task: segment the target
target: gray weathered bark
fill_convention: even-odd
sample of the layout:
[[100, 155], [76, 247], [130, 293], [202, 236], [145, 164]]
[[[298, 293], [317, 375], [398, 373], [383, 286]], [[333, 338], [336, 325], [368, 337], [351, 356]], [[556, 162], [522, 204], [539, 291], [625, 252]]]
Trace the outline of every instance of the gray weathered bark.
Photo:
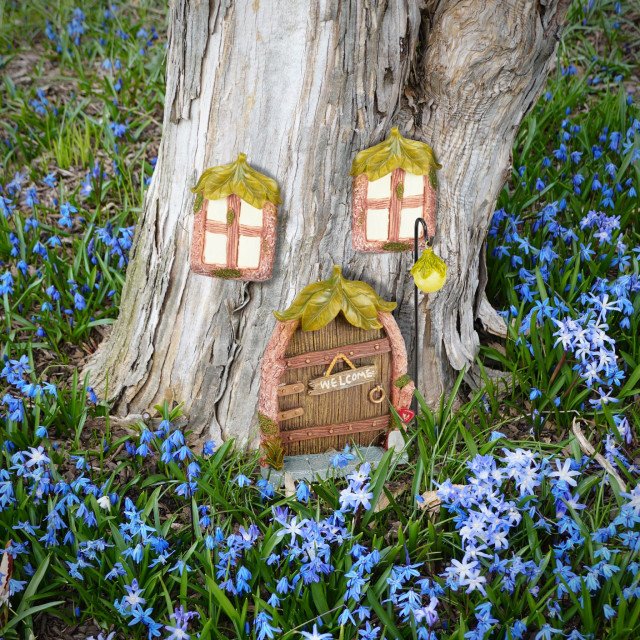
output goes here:
[[[448, 281], [443, 290], [422, 302], [422, 390], [432, 402], [448, 389], [456, 373], [475, 358], [479, 342], [474, 326], [485, 285], [483, 243], [497, 195], [510, 171], [510, 151], [519, 123], [542, 89], [569, 0], [454, 0], [377, 2], [328, 0], [244, 0], [221, 2], [174, 1], [171, 8], [164, 128], [158, 163], [140, 221], [117, 324], [87, 367], [93, 384], [114, 399], [117, 414], [141, 413], [166, 397], [182, 401], [197, 436], [236, 437], [244, 444], [253, 442], [261, 355], [275, 323], [271, 310], [284, 308], [303, 285], [329, 274], [333, 263], [343, 265], [346, 276], [367, 280], [385, 297], [399, 301], [398, 319], [411, 353], [416, 347], [411, 325], [410, 255], [352, 253], [350, 234], [350, 165], [356, 152], [383, 139], [395, 123], [403, 134], [430, 142], [441, 162], [436, 250], [449, 265]], [[244, 284], [208, 278], [189, 272], [189, 247], [193, 221], [191, 188], [204, 168], [233, 160], [242, 150], [252, 164], [278, 180], [283, 194], [274, 278], [269, 282]]]

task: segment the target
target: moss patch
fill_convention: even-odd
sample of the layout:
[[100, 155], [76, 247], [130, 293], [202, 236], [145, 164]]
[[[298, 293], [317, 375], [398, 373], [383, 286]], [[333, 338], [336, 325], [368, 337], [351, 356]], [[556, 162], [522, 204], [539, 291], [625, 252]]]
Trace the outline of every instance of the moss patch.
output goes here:
[[406, 243], [398, 242], [386, 242], [382, 247], [383, 250], [393, 252], [402, 252], [410, 250], [411, 248], [410, 244]]
[[269, 418], [262, 413], [258, 413], [258, 421], [260, 430], [263, 435], [268, 435], [270, 436], [278, 434], [279, 428], [277, 424], [273, 419]]
[[258, 413], [258, 421], [260, 430], [263, 437], [261, 445], [264, 453], [264, 461], [271, 467], [277, 470], [282, 469], [283, 465], [284, 452], [279, 434], [279, 428], [277, 422], [261, 413]]
[[396, 379], [394, 382], [394, 386], [400, 389], [404, 388], [405, 387], [411, 382], [411, 378], [408, 374], [404, 374]]
[[233, 279], [240, 278], [242, 275], [241, 271], [237, 269], [227, 268], [220, 268], [222, 269], [217, 269], [212, 272], [212, 276], [225, 279]]
[[201, 209], [204, 199], [203, 195], [201, 193], [197, 193], [194, 201], [193, 208], [194, 212], [196, 213]]

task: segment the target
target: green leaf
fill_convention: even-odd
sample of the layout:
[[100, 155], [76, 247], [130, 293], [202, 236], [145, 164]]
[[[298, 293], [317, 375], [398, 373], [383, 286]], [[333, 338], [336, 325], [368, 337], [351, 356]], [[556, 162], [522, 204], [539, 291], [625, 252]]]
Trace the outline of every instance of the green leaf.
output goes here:
[[201, 195], [208, 200], [215, 200], [225, 198], [233, 193], [249, 204], [261, 210], [267, 202], [277, 205], [281, 202], [279, 188], [277, 182], [254, 169], [246, 162], [246, 155], [241, 152], [235, 162], [206, 169], [201, 176], [192, 192]]
[[305, 331], [311, 331], [319, 329], [325, 326], [335, 318], [341, 310], [342, 300], [342, 292], [340, 286], [334, 283], [334, 286], [326, 288], [315, 293], [308, 301], [302, 314], [302, 329]]
[[392, 637], [397, 638], [402, 638], [403, 636], [399, 630], [394, 624], [392, 615], [389, 615], [371, 591], [367, 591], [367, 601], [374, 610], [379, 618], [388, 629], [394, 634]]
[[0, 631], [0, 633], [5, 633], [10, 629], [17, 625], [20, 621], [37, 613], [45, 610], [65, 604], [65, 601], [54, 601], [31, 607], [15, 614], [11, 619]]
[[432, 148], [424, 142], [408, 139], [402, 136], [397, 127], [393, 127], [388, 138], [382, 142], [358, 153], [352, 164], [351, 175], [355, 176], [365, 174], [370, 181], [379, 179], [399, 168], [415, 175], [429, 175], [432, 185], [435, 181], [435, 170], [440, 169], [441, 165], [437, 162]]
[[364, 329], [378, 329], [383, 327], [378, 318], [378, 312], [375, 303], [362, 287], [363, 283], [344, 281], [342, 291], [341, 308], [345, 318], [351, 325]]
[[294, 300], [290, 307], [286, 310], [282, 312], [275, 311], [274, 314], [279, 321], [284, 322], [291, 320], [298, 319], [301, 317], [308, 302], [317, 292], [321, 291], [327, 287], [327, 281], [315, 283], [309, 285], [302, 290]]
[[226, 595], [218, 586], [213, 578], [206, 576], [207, 585], [209, 590], [218, 604], [230, 620], [235, 623], [239, 623], [240, 619], [240, 615]]
[[315, 582], [311, 584], [311, 595], [313, 596], [313, 600], [319, 612], [328, 612], [330, 608], [327, 601], [325, 591], [325, 583]]
[[287, 310], [273, 313], [280, 322], [302, 319], [302, 329], [306, 331], [318, 330], [330, 323], [341, 310], [348, 323], [364, 330], [381, 329], [382, 325], [378, 316], [382, 312], [387, 313], [395, 309], [397, 303], [384, 301], [369, 284], [359, 281], [353, 281], [343, 278], [340, 266], [334, 266], [332, 276], [327, 280], [309, 285], [301, 291]]
[[30, 601], [36, 593], [41, 582], [47, 571], [50, 562], [51, 554], [49, 554], [40, 564], [37, 570], [29, 582], [22, 596], [21, 602], [16, 611], [19, 614], [27, 607]]
[[636, 384], [640, 381], [640, 365], [635, 368], [635, 369], [631, 375], [630, 375], [625, 384], [622, 388], [619, 396], [624, 398], [633, 395], [633, 389]]

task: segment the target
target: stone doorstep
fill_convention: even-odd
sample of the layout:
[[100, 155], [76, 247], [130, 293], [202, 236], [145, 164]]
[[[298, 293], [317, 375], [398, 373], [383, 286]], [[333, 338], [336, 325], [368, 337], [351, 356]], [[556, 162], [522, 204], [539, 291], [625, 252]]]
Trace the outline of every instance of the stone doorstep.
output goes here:
[[[350, 461], [346, 467], [340, 469], [331, 467], [331, 460], [339, 452], [334, 450], [324, 453], [293, 456], [284, 456], [284, 469], [278, 470], [263, 466], [261, 470], [263, 478], [268, 478], [274, 486], [279, 487], [284, 483], [284, 474], [288, 474], [295, 482], [302, 481], [311, 482], [318, 479], [324, 480], [328, 477], [342, 477], [354, 471], [361, 463], [368, 462], [375, 468], [382, 458], [386, 451], [383, 447], [372, 446], [370, 447], [352, 449], [356, 456], [355, 460]], [[395, 453], [395, 457], [399, 464], [406, 464], [409, 459], [405, 449]]]

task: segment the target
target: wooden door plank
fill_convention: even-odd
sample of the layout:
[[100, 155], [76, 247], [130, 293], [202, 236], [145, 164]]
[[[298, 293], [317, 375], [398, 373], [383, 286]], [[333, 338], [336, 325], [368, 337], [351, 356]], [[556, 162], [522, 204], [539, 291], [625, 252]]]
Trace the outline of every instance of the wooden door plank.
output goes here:
[[341, 353], [352, 359], [375, 356], [392, 351], [389, 338], [383, 338], [377, 340], [367, 341], [319, 351], [314, 351], [300, 354], [284, 359], [288, 369], [302, 368], [320, 365], [324, 364], [329, 365], [335, 356]]
[[303, 382], [295, 382], [297, 383], [280, 385], [277, 390], [277, 394], [279, 397], [283, 397], [301, 393], [305, 391], [305, 386]]
[[388, 428], [390, 423], [390, 415], [376, 417], [376, 418], [339, 424], [334, 424], [300, 429], [281, 433], [281, 436], [284, 443], [288, 443], [299, 442], [316, 438], [331, 437], [336, 437], [342, 435], [351, 435], [383, 430]]
[[285, 410], [287, 411], [282, 411], [278, 413], [278, 422], [292, 419], [303, 415], [305, 410], [301, 407], [296, 407], [296, 408]]

